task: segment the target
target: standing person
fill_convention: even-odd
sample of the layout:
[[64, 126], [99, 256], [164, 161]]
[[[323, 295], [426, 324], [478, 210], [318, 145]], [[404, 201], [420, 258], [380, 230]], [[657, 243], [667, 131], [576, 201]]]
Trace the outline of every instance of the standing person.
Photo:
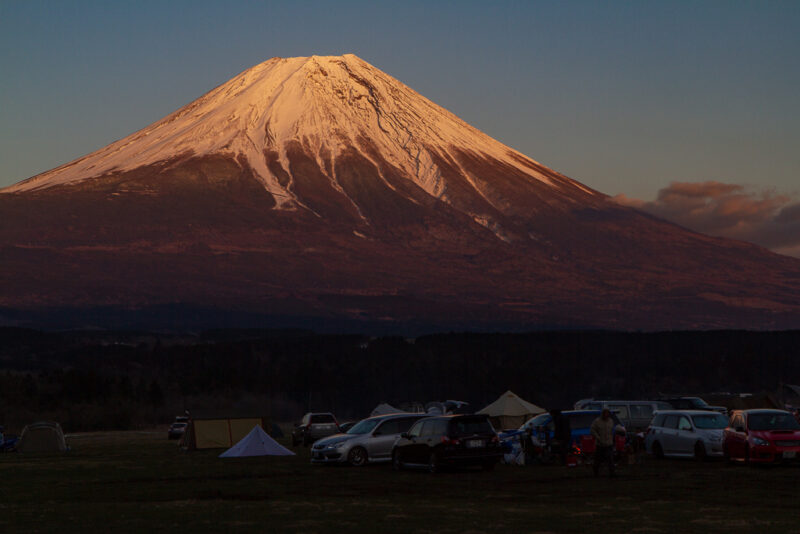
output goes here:
[[572, 436], [569, 420], [558, 408], [550, 411], [554, 424], [554, 439], [556, 447], [556, 452], [558, 453], [561, 465], [566, 465], [567, 456], [570, 449]]
[[609, 409], [604, 408], [599, 417], [594, 420], [590, 428], [590, 431], [596, 442], [596, 450], [593, 464], [594, 476], [598, 475], [601, 463], [607, 463], [610, 477], [615, 477], [615, 469], [613, 456], [614, 438], [614, 428], [615, 424], [613, 420]]
[[527, 466], [534, 464], [535, 454], [535, 450], [533, 440], [533, 428], [529, 425], [526, 429], [524, 434], [522, 438], [522, 448], [524, 455], [525, 460], [524, 463]]

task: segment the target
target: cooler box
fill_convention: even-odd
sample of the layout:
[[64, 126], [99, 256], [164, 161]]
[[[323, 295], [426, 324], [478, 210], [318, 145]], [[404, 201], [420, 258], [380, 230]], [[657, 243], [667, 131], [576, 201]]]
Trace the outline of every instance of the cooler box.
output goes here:
[[580, 445], [581, 451], [585, 454], [594, 454], [596, 447], [594, 438], [590, 435], [583, 435], [580, 439]]

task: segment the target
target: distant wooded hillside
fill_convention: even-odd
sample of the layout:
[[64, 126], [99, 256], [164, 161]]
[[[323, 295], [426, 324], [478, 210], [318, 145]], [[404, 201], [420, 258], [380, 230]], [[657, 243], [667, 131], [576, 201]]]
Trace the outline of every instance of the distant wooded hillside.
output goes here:
[[322, 335], [301, 331], [225, 330], [183, 335], [136, 332], [70, 332], [50, 333], [10, 328], [0, 330], [0, 422], [12, 431], [33, 420], [48, 419], [59, 420], [67, 431], [140, 428], [168, 422], [183, 410], [258, 413], [279, 420], [293, 420], [306, 411], [332, 411], [342, 420], [364, 418], [378, 402], [393, 403], [452, 399], [465, 400], [478, 410], [508, 389], [543, 407], [571, 407], [576, 400], [587, 397], [654, 398], [660, 393], [679, 394], [719, 391], [741, 392], [774, 391], [779, 382], [800, 383], [800, 332], [750, 332], [738, 331], [647, 333], [581, 332], [542, 332], [526, 334], [478, 334], [460, 333], [423, 336], [414, 340], [396, 337], [370, 338], [354, 335]]

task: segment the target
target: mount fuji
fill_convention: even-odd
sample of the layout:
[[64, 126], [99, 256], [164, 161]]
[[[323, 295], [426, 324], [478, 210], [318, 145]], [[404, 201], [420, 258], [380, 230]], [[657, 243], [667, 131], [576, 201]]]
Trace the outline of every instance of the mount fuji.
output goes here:
[[444, 328], [482, 329], [585, 328], [649, 329], [706, 328], [800, 328], [800, 262], [747, 243], [701, 235], [612, 201], [609, 197], [563, 175], [498, 142], [355, 55], [271, 59], [249, 69], [158, 122], [90, 154], [0, 191], [0, 320], [11, 323], [25, 317], [121, 310], [146, 319], [153, 309], [212, 310], [221, 315], [249, 314], [265, 323], [375, 325], [396, 330]]

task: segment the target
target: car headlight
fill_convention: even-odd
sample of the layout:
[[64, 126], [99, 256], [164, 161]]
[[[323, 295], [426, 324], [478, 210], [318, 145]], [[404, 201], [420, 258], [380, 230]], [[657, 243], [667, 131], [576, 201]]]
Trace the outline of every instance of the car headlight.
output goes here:
[[769, 441], [757, 437], [753, 437], [752, 441], [754, 445], [759, 446], [767, 446], [769, 445]]
[[343, 448], [346, 444], [346, 442], [341, 442], [334, 445], [333, 444], [333, 448], [338, 449], [339, 449]]

